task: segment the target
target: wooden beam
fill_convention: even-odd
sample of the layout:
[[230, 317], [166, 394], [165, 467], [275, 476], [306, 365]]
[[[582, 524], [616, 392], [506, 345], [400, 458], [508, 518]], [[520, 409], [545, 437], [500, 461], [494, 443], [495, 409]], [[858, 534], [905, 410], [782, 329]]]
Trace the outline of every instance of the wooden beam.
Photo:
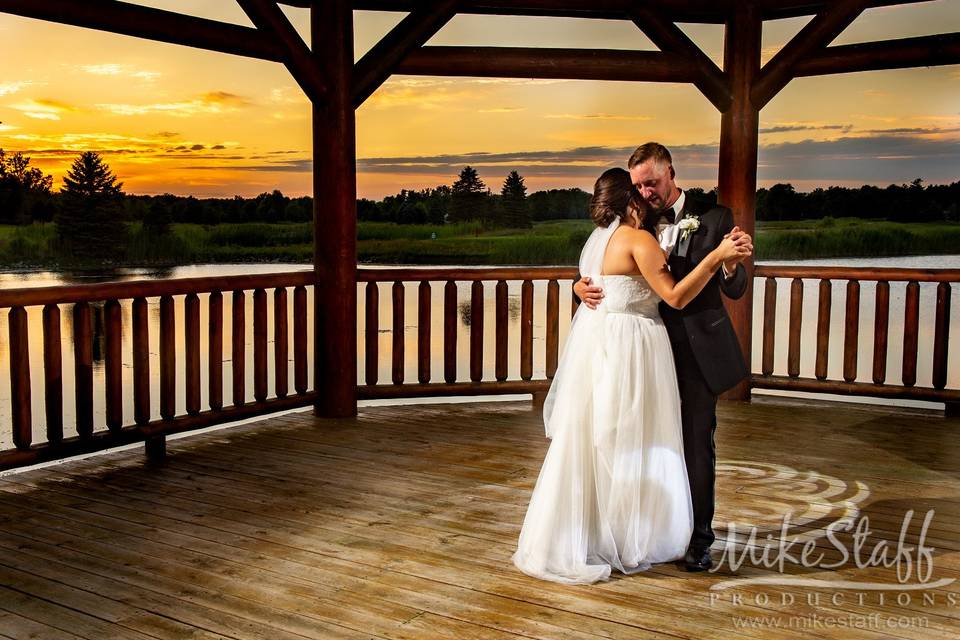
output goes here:
[[659, 52], [612, 50], [489, 47], [432, 46], [422, 48], [409, 54], [395, 69], [396, 74], [417, 75], [528, 78], [672, 82], [691, 82], [699, 77], [697, 69], [690, 60], [674, 54]]
[[786, 86], [793, 77], [793, 69], [799, 61], [828, 45], [868, 6], [866, 0], [839, 0], [819, 13], [771, 59], [763, 66], [751, 91], [751, 98], [756, 108], [760, 109], [782, 89]]
[[717, 66], [676, 24], [665, 17], [657, 10], [650, 6], [632, 6], [628, 13], [633, 21], [661, 51], [679, 55], [691, 60], [700, 76], [693, 83], [714, 105], [721, 112], [729, 108], [732, 98], [728, 80]]
[[357, 325], [356, 164], [356, 132], [355, 111], [352, 105], [352, 74], [354, 58], [352, 11], [348, 0], [324, 0], [311, 8], [311, 40], [315, 59], [329, 80], [328, 99], [313, 104], [314, 273], [315, 277], [314, 316], [314, 387], [320, 394], [314, 407], [314, 414], [325, 417], [348, 417], [357, 413]]
[[816, 54], [798, 62], [794, 69], [794, 75], [801, 77], [865, 71], [960, 64], [960, 33], [944, 34], [856, 44], [828, 47]]
[[[627, 10], [640, 3], [636, 0], [464, 0], [459, 13], [494, 15], [518, 15], [564, 17], [611, 20], [622, 20], [627, 18]], [[723, 24], [744, 0], [657, 0], [657, 7], [675, 22], [687, 22]], [[780, 19], [817, 14], [835, 3], [829, 0], [752, 0], [762, 19]], [[408, 13], [420, 6], [418, 0], [352, 0], [354, 10], [397, 11]], [[920, 3], [928, 0], [869, 0], [868, 7], [879, 7]], [[311, 0], [285, 0], [289, 4], [307, 3]]]
[[[730, 79], [733, 98], [730, 108], [722, 113], [719, 150], [719, 202], [732, 209], [735, 224], [748, 233], [754, 236], [759, 124], [759, 111], [750, 98], [750, 91], [760, 67], [762, 21], [755, 6], [743, 3], [725, 27], [724, 46], [724, 71]], [[753, 261], [751, 257], [744, 262], [747, 272], [747, 290], [744, 296], [736, 301], [725, 300], [746, 362], [751, 364], [752, 358]], [[725, 394], [726, 399], [750, 400], [749, 378]]]
[[434, 0], [412, 12], [387, 34], [356, 63], [354, 71], [353, 104], [356, 109], [388, 78], [401, 60], [408, 54], [422, 46], [448, 22], [456, 13], [456, 8], [460, 0]]
[[282, 61], [284, 53], [280, 43], [255, 29], [114, 0], [87, 0], [80, 2], [73, 0], [0, 0], [0, 12], [146, 39], [276, 62]]
[[274, 0], [236, 0], [259, 31], [278, 41], [282, 46], [284, 51], [283, 62], [310, 100], [315, 102], [322, 99], [327, 90], [326, 83], [318, 64], [312, 54], [296, 30], [288, 20]]

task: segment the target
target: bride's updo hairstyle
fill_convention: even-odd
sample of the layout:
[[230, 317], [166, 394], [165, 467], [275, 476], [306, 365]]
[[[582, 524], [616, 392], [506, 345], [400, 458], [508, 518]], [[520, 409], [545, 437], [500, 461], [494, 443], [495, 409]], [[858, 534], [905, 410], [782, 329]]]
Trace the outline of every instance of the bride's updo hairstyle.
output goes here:
[[590, 215], [595, 224], [601, 227], [608, 227], [616, 217], [624, 221], [632, 211], [643, 223], [647, 216], [648, 208], [633, 185], [629, 173], [621, 168], [612, 168], [604, 172], [595, 183], [593, 195], [590, 202]]

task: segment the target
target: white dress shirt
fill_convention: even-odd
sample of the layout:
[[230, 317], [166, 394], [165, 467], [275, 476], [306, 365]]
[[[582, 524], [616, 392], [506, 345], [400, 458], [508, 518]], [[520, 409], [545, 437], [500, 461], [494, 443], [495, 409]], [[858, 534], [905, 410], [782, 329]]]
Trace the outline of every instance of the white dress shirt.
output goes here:
[[679, 224], [683, 214], [683, 208], [685, 201], [685, 192], [681, 191], [679, 196], [671, 208], [674, 212], [675, 218], [673, 225], [663, 220], [657, 225], [660, 244], [665, 253], [669, 255], [673, 250], [678, 240], [680, 231]]

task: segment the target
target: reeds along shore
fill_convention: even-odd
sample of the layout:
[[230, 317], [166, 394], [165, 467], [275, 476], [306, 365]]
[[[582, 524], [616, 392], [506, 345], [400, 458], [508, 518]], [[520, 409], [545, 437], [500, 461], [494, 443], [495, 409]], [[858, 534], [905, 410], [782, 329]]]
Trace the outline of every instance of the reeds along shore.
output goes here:
[[[358, 227], [358, 252], [360, 262], [402, 264], [574, 264], [593, 225], [585, 219], [539, 222], [531, 229], [505, 229], [487, 230], [477, 223], [441, 225], [399, 225], [391, 223], [361, 222]], [[125, 248], [106, 251], [114, 264], [139, 265], [244, 262], [309, 262], [312, 258], [312, 225], [308, 223], [235, 223], [215, 225], [175, 224], [161, 234], [139, 223], [128, 224]], [[960, 223], [904, 223], [846, 218], [826, 218], [814, 221], [786, 222], [759, 222], [755, 233], [758, 260], [925, 255], [960, 253]], [[58, 248], [54, 224], [37, 223], [25, 226], [0, 226], [0, 268], [51, 267], [102, 263], [103, 257], [76, 256]]]

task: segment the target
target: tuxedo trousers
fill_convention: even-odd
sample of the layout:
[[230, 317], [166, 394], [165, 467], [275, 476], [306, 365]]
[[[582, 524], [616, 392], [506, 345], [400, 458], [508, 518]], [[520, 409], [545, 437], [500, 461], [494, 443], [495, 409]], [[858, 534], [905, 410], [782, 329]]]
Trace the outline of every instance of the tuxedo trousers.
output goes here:
[[715, 441], [717, 396], [710, 390], [703, 376], [685, 331], [672, 332], [672, 343], [681, 403], [681, 415], [684, 455], [690, 486], [693, 511], [693, 530], [689, 546], [697, 550], [708, 548], [716, 540], [712, 525], [715, 507], [715, 488], [716, 460]]

